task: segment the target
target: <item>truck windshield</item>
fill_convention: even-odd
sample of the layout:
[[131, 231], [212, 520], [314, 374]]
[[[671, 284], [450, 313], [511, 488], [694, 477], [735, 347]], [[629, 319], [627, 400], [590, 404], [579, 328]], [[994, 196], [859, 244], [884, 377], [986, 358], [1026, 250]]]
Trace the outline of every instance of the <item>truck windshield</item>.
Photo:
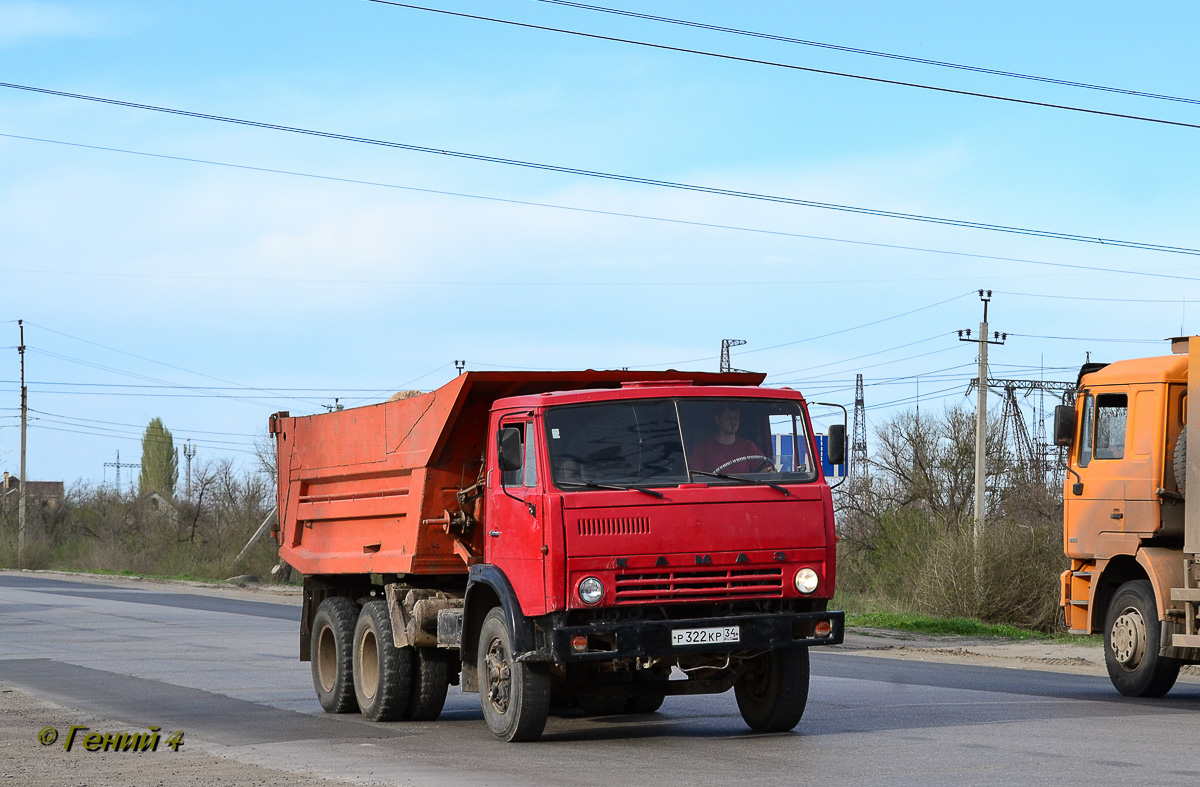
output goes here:
[[787, 483], [808, 482], [817, 477], [803, 412], [797, 401], [708, 397], [614, 402], [550, 408], [546, 411], [545, 424], [552, 478], [558, 488], [577, 490], [603, 484], [625, 486], [670, 486], [693, 481], [708, 483], [744, 483], [744, 479]]

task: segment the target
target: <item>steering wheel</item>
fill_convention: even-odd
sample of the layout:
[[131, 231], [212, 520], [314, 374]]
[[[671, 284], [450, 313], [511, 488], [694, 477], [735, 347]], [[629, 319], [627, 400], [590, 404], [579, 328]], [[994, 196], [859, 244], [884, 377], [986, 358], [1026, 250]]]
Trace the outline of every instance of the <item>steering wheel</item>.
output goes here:
[[719, 473], [731, 466], [741, 462], [755, 459], [762, 460], [752, 472], [761, 472], [764, 465], [769, 465], [773, 466], [773, 460], [769, 457], [760, 454], [758, 455], [749, 455], [730, 460], [717, 467], [713, 472]]

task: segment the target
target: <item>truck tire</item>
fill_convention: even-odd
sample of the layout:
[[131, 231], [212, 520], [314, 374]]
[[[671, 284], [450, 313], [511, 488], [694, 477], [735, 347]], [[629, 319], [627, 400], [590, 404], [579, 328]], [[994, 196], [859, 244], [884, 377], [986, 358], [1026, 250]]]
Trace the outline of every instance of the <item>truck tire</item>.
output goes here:
[[449, 685], [449, 667], [450, 655], [446, 650], [429, 647], [415, 648], [415, 666], [411, 694], [408, 708], [404, 716], [405, 720], [418, 721], [432, 721], [437, 719], [443, 709]]
[[355, 694], [352, 670], [352, 657], [355, 625], [359, 609], [353, 600], [343, 597], [329, 597], [322, 602], [314, 617], [310, 638], [311, 670], [317, 697], [323, 709], [329, 713], [346, 713], [358, 710]]
[[1175, 480], [1178, 490], [1181, 495], [1185, 495], [1186, 477], [1186, 438], [1187, 430], [1182, 428], [1176, 442], [1172, 466]]
[[354, 631], [353, 666], [353, 681], [355, 696], [363, 716], [372, 721], [392, 721], [402, 718], [409, 703], [413, 678], [413, 651], [411, 647], [397, 648], [394, 643], [390, 614], [385, 600], [368, 601], [362, 608]]
[[1158, 656], [1161, 628], [1153, 587], [1149, 580], [1134, 580], [1121, 585], [1113, 598], [1106, 616], [1105, 639], [1105, 661], [1112, 683], [1121, 694], [1133, 697], [1160, 697], [1169, 691], [1175, 683], [1182, 665], [1180, 660]]
[[510, 742], [537, 740], [543, 730], [549, 713], [550, 679], [549, 671], [544, 664], [515, 661], [512, 649], [512, 639], [503, 610], [494, 607], [485, 617], [480, 631], [477, 659], [481, 704], [485, 720], [493, 733], [499, 740]]
[[806, 707], [809, 685], [809, 655], [806, 646], [768, 651], [751, 662], [750, 669], [738, 679], [734, 686], [735, 696], [741, 714], [748, 727], [757, 732], [781, 732], [790, 730], [798, 724]]
[[662, 694], [646, 694], [631, 696], [627, 701], [624, 709], [624, 713], [629, 714], [649, 714], [657, 712], [664, 702], [666, 696]]

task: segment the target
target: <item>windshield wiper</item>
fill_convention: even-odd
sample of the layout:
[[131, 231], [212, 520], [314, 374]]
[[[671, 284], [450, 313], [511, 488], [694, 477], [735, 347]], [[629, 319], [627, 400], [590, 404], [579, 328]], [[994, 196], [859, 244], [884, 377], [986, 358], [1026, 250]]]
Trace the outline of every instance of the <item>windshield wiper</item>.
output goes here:
[[698, 475], [726, 480], [730, 480], [757, 485], [766, 485], [782, 493], [786, 496], [790, 496], [790, 492], [786, 488], [771, 482], [759, 479], [750, 478], [743, 476], [693, 470], [688, 471], [693, 475]]
[[655, 490], [640, 486], [633, 485], [603, 484], [590, 482], [574, 481], [558, 481], [557, 484], [561, 486], [572, 486], [599, 489], [628, 490], [635, 490], [660, 499], [664, 499], [664, 494]]

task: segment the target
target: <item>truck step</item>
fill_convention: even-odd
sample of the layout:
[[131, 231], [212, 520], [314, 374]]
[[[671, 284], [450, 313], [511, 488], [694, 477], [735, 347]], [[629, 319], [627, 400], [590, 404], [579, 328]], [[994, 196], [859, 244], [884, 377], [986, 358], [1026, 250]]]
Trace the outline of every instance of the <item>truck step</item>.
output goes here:
[[1200, 634], [1184, 635], [1186, 634], [1172, 634], [1172, 646], [1179, 648], [1200, 648]]
[[1200, 602], [1200, 588], [1171, 588], [1171, 598], [1173, 601]]

